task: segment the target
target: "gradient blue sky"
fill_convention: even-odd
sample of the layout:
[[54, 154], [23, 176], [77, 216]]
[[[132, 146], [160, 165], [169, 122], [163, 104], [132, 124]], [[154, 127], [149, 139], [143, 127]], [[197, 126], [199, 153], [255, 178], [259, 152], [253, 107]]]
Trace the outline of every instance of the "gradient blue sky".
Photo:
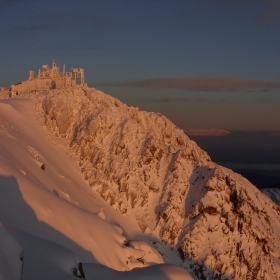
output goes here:
[[0, 62], [0, 86], [8, 87], [12, 84], [27, 79], [29, 70], [38, 70], [42, 64], [50, 64], [53, 57], [61, 67], [65, 63], [68, 70], [73, 66], [85, 68], [85, 79], [88, 84], [118, 98], [129, 105], [133, 105], [145, 110], [160, 112], [165, 115], [180, 127], [194, 135], [199, 128], [201, 134], [225, 134], [229, 131], [241, 130], [260, 131], [280, 131], [280, 1], [266, 0], [109, 0], [98, 1], [48, 0], [0, 0]]

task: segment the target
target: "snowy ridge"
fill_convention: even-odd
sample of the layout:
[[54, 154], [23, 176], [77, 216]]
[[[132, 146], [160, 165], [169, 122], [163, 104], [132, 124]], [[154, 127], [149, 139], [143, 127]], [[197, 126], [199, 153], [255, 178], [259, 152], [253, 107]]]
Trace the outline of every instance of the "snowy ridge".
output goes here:
[[[113, 209], [94, 191], [89, 187], [77, 165], [67, 154], [69, 148], [61, 149], [56, 142], [51, 143], [51, 138], [44, 128], [39, 126], [34, 117], [34, 104], [36, 96], [29, 96], [0, 100], [0, 247], [0, 280], [15, 279], [28, 280], [32, 279], [61, 280], [76, 279], [84, 276], [87, 280], [100, 279], [95, 275], [90, 274], [92, 265], [97, 273], [99, 269], [102, 273], [102, 264], [111, 268], [110, 279], [124, 279], [125, 271], [141, 268], [154, 264], [163, 264], [162, 257], [146, 240], [134, 218], [125, 217]], [[156, 277], [160, 275], [172, 279], [191, 279], [188, 273], [181, 268], [165, 264], [159, 268], [155, 265], [148, 271]], [[141, 277], [136, 271], [133, 276], [142, 279], [150, 279], [146, 272], [141, 272]], [[89, 273], [82, 272], [81, 263], [87, 263]], [[120, 275], [116, 270], [123, 271]]]
[[[53, 134], [66, 140], [61, 142], [79, 162], [82, 173], [89, 186], [115, 209], [126, 217], [135, 217], [143, 233], [153, 236], [176, 248], [185, 266], [196, 279], [260, 279], [280, 279], [280, 237], [279, 208], [246, 179], [230, 170], [213, 163], [208, 155], [167, 119], [159, 114], [140, 111], [136, 108], [128, 107], [119, 101], [97, 90], [79, 87], [74, 89], [50, 91], [44, 95], [38, 96], [37, 113], [44, 118], [44, 123]], [[154, 246], [166, 257], [160, 249], [155, 241]]]

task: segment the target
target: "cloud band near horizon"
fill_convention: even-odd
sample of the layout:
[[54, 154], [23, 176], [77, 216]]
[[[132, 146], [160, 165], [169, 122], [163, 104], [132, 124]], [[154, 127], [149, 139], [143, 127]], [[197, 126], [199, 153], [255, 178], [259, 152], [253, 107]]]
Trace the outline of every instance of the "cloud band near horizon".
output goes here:
[[212, 128], [210, 129], [189, 129], [185, 130], [186, 135], [190, 136], [194, 136], [205, 137], [209, 136], [213, 137], [213, 136], [217, 137], [221, 136], [225, 136], [229, 134], [230, 134], [230, 132], [229, 130], [221, 129]]
[[245, 79], [233, 77], [217, 76], [199, 76], [195, 77], [181, 77], [163, 78], [151, 79], [135, 80], [116, 83], [104, 83], [100, 86], [121, 87], [148, 88], [154, 88], [152, 89], [163, 88], [183, 89], [188, 90], [213, 91], [222, 90], [230, 91], [251, 90], [270, 90], [280, 88], [280, 83], [270, 81], [266, 81], [250, 79]]

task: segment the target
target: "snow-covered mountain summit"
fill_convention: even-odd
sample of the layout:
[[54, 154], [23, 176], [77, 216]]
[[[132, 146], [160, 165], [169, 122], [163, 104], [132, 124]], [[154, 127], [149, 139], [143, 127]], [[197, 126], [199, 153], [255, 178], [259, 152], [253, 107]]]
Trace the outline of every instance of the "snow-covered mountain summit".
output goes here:
[[[146, 235], [142, 233], [134, 216], [126, 217], [114, 209], [93, 190], [84, 179], [77, 163], [71, 159], [68, 146], [59, 144], [59, 139], [48, 132], [44, 126], [40, 126], [35, 119], [39, 117], [34, 110], [36, 99], [40, 97], [33, 94], [29, 96], [25, 95], [0, 100], [0, 280], [65, 280], [83, 278], [88, 280], [115, 279], [193, 279], [183, 268], [165, 263]], [[163, 249], [169, 250], [168, 246], [158, 242]]]
[[[79, 163], [80, 168], [89, 186], [115, 209], [126, 217], [135, 216], [142, 232], [173, 246], [178, 252], [186, 268], [190, 269], [196, 279], [280, 279], [280, 238], [279, 207], [264, 195], [242, 176], [212, 162], [209, 156], [192, 141], [178, 128], [165, 117], [159, 114], [142, 111], [126, 105], [112, 97], [92, 88], [81, 88], [54, 90], [37, 97], [37, 112], [43, 119], [46, 126], [56, 137], [65, 139], [61, 143]], [[160, 250], [154, 241], [154, 247]]]

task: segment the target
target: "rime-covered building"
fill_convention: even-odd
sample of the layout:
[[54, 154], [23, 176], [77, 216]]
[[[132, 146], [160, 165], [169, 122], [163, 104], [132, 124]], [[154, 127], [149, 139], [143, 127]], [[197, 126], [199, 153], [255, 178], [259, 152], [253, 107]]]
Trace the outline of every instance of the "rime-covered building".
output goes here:
[[70, 73], [65, 71], [65, 63], [63, 66], [63, 70], [64, 71], [60, 72], [60, 67], [56, 65], [55, 59], [53, 59], [52, 64], [52, 69], [47, 65], [42, 65], [42, 69], [39, 69], [38, 75], [36, 78], [34, 75], [34, 71], [32, 70], [29, 71], [29, 79], [25, 81], [15, 84], [11, 86], [11, 95], [17, 95], [23, 93], [28, 93], [58, 88], [71, 87], [75, 86], [78, 84], [85, 85], [84, 80], [84, 69], [80, 68], [72, 68]]

